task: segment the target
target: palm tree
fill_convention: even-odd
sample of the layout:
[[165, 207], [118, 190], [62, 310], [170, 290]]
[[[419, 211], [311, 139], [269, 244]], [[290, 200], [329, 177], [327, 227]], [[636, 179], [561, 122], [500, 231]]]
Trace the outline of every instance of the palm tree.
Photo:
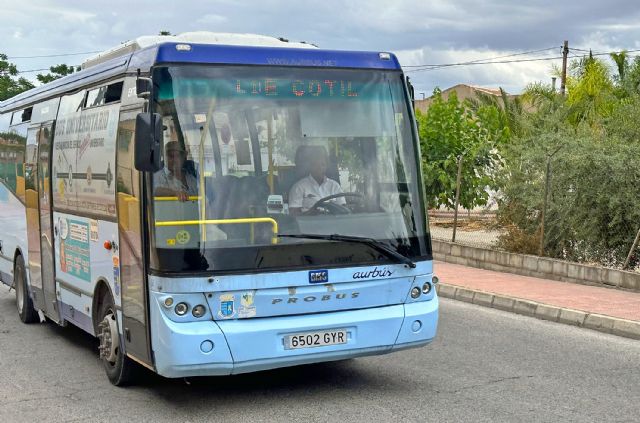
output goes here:
[[619, 84], [622, 84], [625, 79], [626, 73], [628, 66], [628, 51], [624, 50], [618, 53], [610, 53], [610, 57], [614, 62], [617, 68], [618, 74], [616, 78]]
[[511, 134], [514, 135], [521, 133], [521, 117], [523, 113], [523, 106], [522, 101], [519, 96], [511, 96], [501, 87], [499, 87], [500, 92], [500, 96], [488, 94], [480, 91], [476, 91], [475, 98], [471, 98], [467, 100], [467, 104], [472, 112], [477, 113], [481, 107], [494, 107], [498, 110], [501, 123], [504, 127], [508, 128]]

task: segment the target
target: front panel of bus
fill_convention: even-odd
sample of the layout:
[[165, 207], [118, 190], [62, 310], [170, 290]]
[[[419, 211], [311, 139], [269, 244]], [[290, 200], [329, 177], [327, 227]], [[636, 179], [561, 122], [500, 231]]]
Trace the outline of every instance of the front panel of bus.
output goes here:
[[[153, 346], [159, 373], [171, 376], [239, 372], [310, 361], [388, 352], [395, 347], [427, 343], [436, 333], [437, 299], [431, 285], [431, 249], [420, 179], [418, 146], [401, 71], [249, 66], [176, 65], [156, 67], [152, 73], [155, 87], [151, 109], [162, 116], [164, 131], [164, 168], [147, 178], [147, 219], [149, 235], [150, 308]], [[304, 343], [315, 338], [321, 343], [303, 348], [291, 344], [300, 338]], [[412, 313], [421, 318], [407, 319]]]

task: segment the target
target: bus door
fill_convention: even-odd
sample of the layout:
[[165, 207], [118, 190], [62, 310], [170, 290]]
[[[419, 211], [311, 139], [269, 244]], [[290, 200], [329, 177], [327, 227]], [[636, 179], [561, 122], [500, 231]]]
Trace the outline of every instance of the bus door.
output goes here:
[[27, 209], [29, 263], [30, 284], [33, 295], [34, 304], [36, 308], [44, 311], [46, 315], [55, 321], [59, 321], [55, 288], [54, 262], [52, 244], [53, 240], [50, 174], [51, 143], [53, 126], [52, 122], [29, 128], [27, 136], [27, 156], [25, 160], [25, 185]]
[[44, 310], [47, 316], [58, 322], [59, 316], [57, 304], [54, 259], [52, 221], [53, 223], [52, 208], [51, 165], [53, 129], [53, 122], [43, 123], [38, 134], [38, 176], [40, 227], [41, 261], [41, 270], [42, 282], [45, 306]]
[[[134, 358], [148, 367], [152, 365], [148, 308], [147, 272], [145, 267], [144, 252], [146, 240], [144, 225], [141, 212], [141, 204], [143, 203], [142, 176], [133, 166], [134, 160], [135, 130], [136, 116], [143, 109], [135, 107], [129, 109], [121, 110], [117, 141], [117, 181], [118, 221], [120, 245], [120, 259], [122, 294], [122, 313], [125, 349], [128, 356]], [[126, 84], [132, 84], [133, 91], [127, 90], [123, 92], [133, 93], [133, 101], [139, 100], [135, 96], [135, 79], [131, 82], [127, 80]]]

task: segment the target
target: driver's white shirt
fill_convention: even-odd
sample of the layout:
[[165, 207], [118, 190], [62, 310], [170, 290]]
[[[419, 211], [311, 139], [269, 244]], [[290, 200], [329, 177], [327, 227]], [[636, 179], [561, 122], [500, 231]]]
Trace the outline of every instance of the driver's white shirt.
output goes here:
[[[289, 193], [289, 208], [302, 208], [303, 212], [307, 211], [319, 200], [325, 197], [343, 192], [339, 184], [326, 176], [322, 184], [318, 184], [313, 176], [309, 175], [294, 184]], [[332, 200], [330, 200], [338, 204], [346, 204], [345, 197], [340, 197]]]

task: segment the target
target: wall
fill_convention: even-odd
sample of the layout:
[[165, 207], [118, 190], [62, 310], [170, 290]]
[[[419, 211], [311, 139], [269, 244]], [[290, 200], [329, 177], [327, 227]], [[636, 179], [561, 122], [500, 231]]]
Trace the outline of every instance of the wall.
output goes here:
[[440, 261], [485, 269], [541, 278], [591, 285], [605, 286], [631, 290], [640, 292], [640, 273], [624, 271], [574, 263], [553, 259], [466, 246], [449, 242], [432, 240], [434, 259]]

